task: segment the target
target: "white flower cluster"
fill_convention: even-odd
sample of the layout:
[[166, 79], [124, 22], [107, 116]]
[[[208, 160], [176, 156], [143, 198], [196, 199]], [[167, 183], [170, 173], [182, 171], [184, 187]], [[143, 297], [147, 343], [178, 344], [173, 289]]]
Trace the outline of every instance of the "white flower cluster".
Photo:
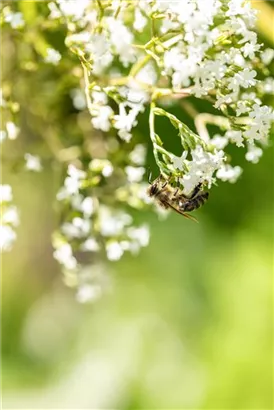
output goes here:
[[184, 158], [184, 155], [180, 158], [175, 157], [173, 160], [173, 165], [175, 162], [176, 168], [183, 169], [183, 165], [178, 163], [181, 158], [182, 162], [188, 166], [189, 172], [184, 174], [180, 181], [184, 188], [184, 193], [188, 195], [200, 182], [206, 182], [209, 189], [215, 181], [215, 179], [213, 176], [216, 171], [219, 170], [223, 163], [225, 158], [222, 150], [213, 152], [215, 153], [206, 152], [201, 146], [197, 145], [195, 149], [191, 151], [191, 156], [192, 160], [190, 161]]
[[[1, 251], [10, 251], [17, 235], [14, 229], [19, 225], [19, 217], [17, 207], [9, 203], [12, 201], [12, 189], [10, 185], [4, 184], [0, 186], [1, 219], [0, 236]], [[11, 101], [4, 98], [2, 89], [0, 89], [0, 106], [3, 111], [3, 121], [4, 129], [0, 130], [0, 143], [4, 143], [4, 141], [15, 141], [20, 133], [20, 128], [14, 123], [14, 118], [19, 110], [19, 103]], [[38, 172], [42, 170], [40, 158], [27, 152], [24, 156], [25, 161], [24, 168], [27, 170]], [[6, 21], [10, 22], [13, 28], [18, 28], [21, 17], [21, 13], [15, 13], [9, 12], [9, 15], [6, 10]], [[18, 19], [18, 27], [14, 25]], [[14, 17], [15, 21], [12, 21]]]
[[[145, 147], [138, 143], [128, 156], [128, 162], [124, 165], [123, 176], [119, 175], [123, 169], [114, 170], [113, 164], [107, 159], [94, 158], [90, 161], [88, 169], [84, 171], [79, 169], [73, 164], [69, 165], [63, 187], [57, 192], [57, 198], [66, 209], [65, 219], [61, 226], [59, 231], [55, 232], [53, 240], [55, 258], [62, 266], [66, 277], [73, 275], [78, 278], [82, 271], [87, 269], [81, 261], [107, 258], [110, 261], [118, 261], [126, 251], [137, 255], [141, 248], [147, 246], [149, 241], [149, 230], [147, 225], [133, 226], [133, 217], [124, 208], [125, 202], [132, 208], [140, 208], [144, 203], [140, 193], [146, 190], [136, 182], [140, 182], [145, 171], [144, 164], [146, 152]], [[90, 278], [86, 275], [86, 280], [77, 281], [78, 292], [77, 297], [82, 300], [95, 298], [93, 286], [90, 285]], [[114, 185], [117, 185], [117, 195], [113, 196]], [[123, 204], [121, 209], [117, 209], [117, 203]], [[110, 190], [110, 196], [106, 191]], [[92, 266], [91, 272], [95, 272]], [[135, 189], [134, 194], [131, 189]]]
[[24, 27], [25, 23], [23, 16], [24, 15], [20, 12], [15, 12], [11, 11], [10, 7], [5, 7], [3, 11], [4, 21], [10, 24], [10, 26], [14, 29], [19, 29], [23, 27]]
[[17, 207], [11, 204], [13, 198], [11, 185], [5, 185], [0, 185], [0, 193], [1, 215], [0, 238], [0, 243], [1, 251], [10, 251], [15, 240], [17, 235], [14, 230], [19, 224], [19, 217]]
[[[227, 161], [224, 150], [230, 143], [247, 149], [245, 158], [249, 161], [256, 163], [262, 154], [261, 146], [266, 144], [273, 117], [273, 111], [262, 102], [262, 95], [273, 90], [273, 79], [257, 80], [261, 62], [266, 65], [270, 64], [274, 56], [272, 49], [263, 50], [262, 45], [257, 43], [257, 35], [254, 30], [257, 15], [248, 2], [239, 0], [186, 0], [182, 1], [140, 0], [138, 1], [114, 1], [106, 3], [102, 1], [90, 3], [84, 0], [78, 10], [71, 5], [63, 13], [68, 24], [72, 21], [76, 22], [75, 31], [70, 33], [66, 40], [68, 46], [75, 50], [86, 69], [86, 84], [93, 127], [104, 132], [116, 131], [118, 136], [127, 143], [131, 140], [133, 127], [137, 124], [139, 114], [144, 111], [145, 106], [151, 99], [178, 93], [209, 99], [217, 110], [220, 110], [227, 120], [225, 134], [218, 138], [202, 135], [207, 145], [202, 144], [197, 140], [186, 149], [183, 143], [184, 152], [181, 165], [174, 168], [181, 172], [180, 180], [186, 192], [191, 192], [200, 181], [210, 187], [215, 180], [214, 175], [225, 181], [235, 182], [241, 173], [239, 166], [232, 167]], [[128, 168], [132, 182], [139, 182], [142, 178], [142, 172], [137, 173]], [[160, 171], [168, 176], [167, 169], [172, 172], [172, 154], [167, 161], [167, 168], [161, 168], [159, 160]], [[151, 29], [154, 36], [144, 44], [140, 34], [146, 32], [148, 37]], [[107, 75], [109, 80], [106, 84], [100, 79]], [[61, 17], [56, 11], [50, 17], [55, 18]], [[159, 144], [154, 142], [154, 152], [157, 152]], [[158, 84], [166, 84], [168, 88], [157, 87]], [[61, 1], [57, 1], [62, 11], [63, 6]], [[127, 70], [127, 75], [122, 74]]]
[[[60, 64], [58, 72], [71, 67], [71, 74], [81, 82], [72, 86], [69, 92], [76, 111], [88, 110], [91, 120], [83, 128], [93, 128], [92, 138], [85, 136], [85, 141], [72, 160], [65, 158], [66, 167], [63, 185], [57, 193], [62, 215], [62, 224], [53, 237], [54, 257], [63, 266], [67, 282], [78, 287], [77, 299], [81, 302], [96, 299], [102, 292], [100, 259], [118, 261], [127, 250], [134, 254], [149, 243], [149, 231], [147, 225], [135, 226], [131, 209], [143, 209], [152, 201], [146, 194], [147, 184], [143, 182], [146, 171], [146, 147], [138, 142], [138, 132], [135, 128], [141, 115], [146, 116], [146, 108], [150, 105], [148, 133], [151, 140], [154, 157], [160, 172], [164, 178], [179, 182], [185, 193], [189, 195], [199, 183], [210, 189], [217, 179], [234, 183], [242, 172], [241, 166], [230, 164], [231, 159], [227, 152], [230, 144], [242, 150], [247, 161], [257, 163], [262, 155], [274, 117], [272, 109], [267, 106], [265, 97], [274, 93], [274, 81], [267, 66], [273, 63], [274, 51], [259, 44], [255, 30], [256, 14], [246, 0], [78, 0], [57, 0], [49, 2], [49, 27], [66, 29], [65, 45], [70, 51], [64, 55], [46, 40], [41, 55], [46, 69], [52, 71]], [[155, 126], [156, 116], [166, 117], [177, 132], [182, 145], [182, 154], [179, 158], [164, 148], [162, 131]], [[26, 28], [23, 13], [11, 11], [9, 6], [3, 10], [4, 24], [15, 29]], [[159, 106], [171, 111], [176, 104], [192, 115], [196, 129], [191, 130], [182, 120]], [[9, 115], [0, 140], [16, 139], [20, 130], [15, 123], [13, 115]], [[25, 168], [34, 171], [42, 170], [40, 158], [28, 152], [25, 156]], [[197, 112], [195, 98], [207, 100], [211, 114]], [[207, 125], [212, 125], [220, 129], [211, 136]], [[193, 101], [185, 103], [184, 99], [190, 95]], [[76, 147], [69, 147], [69, 135], [66, 153]], [[11, 106], [2, 98], [2, 106]]]

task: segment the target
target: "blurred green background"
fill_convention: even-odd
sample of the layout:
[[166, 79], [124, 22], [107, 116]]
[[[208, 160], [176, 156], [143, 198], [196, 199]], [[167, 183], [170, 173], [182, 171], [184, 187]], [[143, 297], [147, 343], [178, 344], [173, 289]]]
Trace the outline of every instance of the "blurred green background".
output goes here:
[[[58, 225], [58, 217], [54, 205], [54, 199], [61, 180], [61, 168], [49, 162], [41, 174], [24, 173], [18, 166], [12, 171], [10, 165], [26, 151], [50, 157], [47, 145], [40, 142], [43, 135], [54, 134], [54, 123], [62, 140], [71, 129], [75, 134], [75, 144], [80, 143], [85, 122], [72, 106], [68, 91], [78, 83], [66, 75], [66, 59], [59, 68], [44, 66], [38, 70], [25, 64], [28, 60], [42, 65], [28, 41], [18, 41], [18, 33], [4, 36], [5, 57], [3, 64], [5, 80], [11, 84], [14, 96], [20, 103], [22, 132], [17, 141], [5, 142], [4, 153], [3, 180], [14, 187], [14, 201], [20, 209], [21, 221], [15, 246], [2, 260], [2, 381], [4, 409], [196, 409], [273, 409], [273, 143], [266, 149], [260, 162], [256, 166], [244, 161], [244, 154], [238, 149], [233, 152], [234, 164], [240, 164], [245, 170], [237, 185], [222, 183], [212, 189], [210, 200], [197, 214], [199, 225], [173, 214], [162, 222], [151, 212], [136, 214], [140, 222], [147, 221], [151, 227], [151, 244], [136, 257], [126, 255], [121, 261], [108, 265], [113, 285], [111, 291], [93, 305], [80, 305], [75, 301], [73, 292], [64, 285], [59, 266], [52, 258], [51, 233]], [[263, 27], [260, 35], [269, 46], [273, 45], [273, 26]], [[63, 32], [55, 32], [47, 41], [62, 50]], [[147, 119], [144, 114], [136, 138], [146, 142]], [[261, 14], [260, 21], [269, 21], [270, 7]], [[174, 112], [191, 125], [190, 119], [178, 108]], [[148, 165], [153, 169], [153, 157], [149, 151]], [[30, 32], [37, 33], [39, 22], [34, 23]], [[45, 4], [39, 4], [36, 11], [43, 12]], [[170, 129], [161, 129], [168, 134]]]

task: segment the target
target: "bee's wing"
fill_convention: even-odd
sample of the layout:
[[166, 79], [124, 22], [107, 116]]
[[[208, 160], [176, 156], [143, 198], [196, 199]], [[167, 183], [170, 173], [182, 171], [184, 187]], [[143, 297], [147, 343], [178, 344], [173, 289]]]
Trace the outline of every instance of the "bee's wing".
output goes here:
[[181, 214], [188, 219], [189, 219], [197, 223], [199, 223], [197, 219], [194, 217], [186, 213], [184, 213], [182, 212]]
[[198, 223], [197, 219], [195, 217], [191, 216], [188, 214], [182, 211], [178, 208], [173, 205], [169, 202], [165, 201], [165, 204], [170, 207], [175, 211], [181, 215], [182, 215], [188, 219], [189, 219]]

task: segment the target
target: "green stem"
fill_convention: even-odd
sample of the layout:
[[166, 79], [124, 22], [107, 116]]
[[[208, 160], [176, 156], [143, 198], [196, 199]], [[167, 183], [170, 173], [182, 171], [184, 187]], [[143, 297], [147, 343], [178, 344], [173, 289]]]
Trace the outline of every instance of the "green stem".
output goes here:
[[102, 5], [101, 0], [96, 0], [99, 10], [99, 20], [101, 20], [103, 18], [104, 14], [104, 9]]
[[121, 10], [121, 5], [120, 3], [116, 10], [114, 16], [114, 17], [116, 20]]
[[155, 115], [154, 110], [156, 106], [155, 102], [153, 100], [150, 105], [149, 124], [150, 134], [150, 138], [152, 142], [153, 148], [153, 152], [155, 159], [156, 163], [160, 169], [161, 173], [164, 177], [169, 177], [166, 173], [162, 163], [159, 158], [159, 152], [163, 155], [165, 155], [171, 159], [172, 159], [172, 155], [162, 147], [159, 145], [159, 141], [156, 139], [160, 137], [156, 137], [155, 128]]
[[90, 114], [93, 115], [93, 107], [90, 92], [90, 86], [89, 75], [88, 70], [84, 63], [83, 62], [81, 63], [83, 68], [84, 73], [85, 89], [85, 94], [87, 103], [87, 107]]
[[143, 59], [138, 61], [137, 63], [133, 65], [130, 71], [129, 77], [135, 77], [142, 68], [150, 61], [151, 57], [152, 56], [147, 54]]
[[195, 124], [195, 126], [199, 135], [202, 139], [204, 141], [207, 143], [210, 141], [210, 137], [207, 128], [207, 124], [213, 124], [221, 128], [229, 129], [231, 128], [230, 123], [230, 122], [227, 118], [220, 116], [216, 116], [211, 114], [205, 113], [201, 113], [197, 115], [196, 116], [194, 120]]

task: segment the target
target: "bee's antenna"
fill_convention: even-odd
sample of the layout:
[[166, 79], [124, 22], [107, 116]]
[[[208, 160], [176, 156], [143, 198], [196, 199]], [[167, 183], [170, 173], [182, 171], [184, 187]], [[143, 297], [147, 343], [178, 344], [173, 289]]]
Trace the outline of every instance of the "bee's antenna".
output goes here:
[[152, 176], [152, 172], [149, 166], [148, 168], [148, 174], [147, 175], [149, 184], [151, 185], [152, 183], [152, 178], [151, 180]]

